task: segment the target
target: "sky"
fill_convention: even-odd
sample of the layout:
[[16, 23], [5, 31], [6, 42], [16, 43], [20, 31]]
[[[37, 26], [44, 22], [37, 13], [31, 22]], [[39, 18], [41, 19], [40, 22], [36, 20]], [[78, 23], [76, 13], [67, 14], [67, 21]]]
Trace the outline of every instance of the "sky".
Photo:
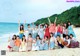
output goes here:
[[29, 23], [34, 22], [39, 19], [46, 17], [48, 17], [54, 14], [59, 14], [66, 10], [72, 8], [70, 7], [79, 6], [80, 4], [80, 2], [66, 2], [66, 0], [0, 0], [0, 22], [8, 22], [17, 23], [20, 19], [21, 24], [22, 23], [26, 20], [26, 23]]

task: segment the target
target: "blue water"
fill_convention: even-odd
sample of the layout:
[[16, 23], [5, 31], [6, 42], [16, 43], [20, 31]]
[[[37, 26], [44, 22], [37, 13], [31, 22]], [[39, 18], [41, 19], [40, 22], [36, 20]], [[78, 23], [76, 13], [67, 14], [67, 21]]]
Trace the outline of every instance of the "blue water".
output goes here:
[[[18, 29], [19, 27], [18, 23], [4, 23], [0, 22], [0, 43], [6, 42], [10, 36], [11, 38], [13, 34], [18, 34], [19, 33], [19, 29]], [[26, 23], [25, 28], [27, 28], [27, 24]]]
[[2, 34], [7, 34], [15, 32], [18, 32], [18, 24], [16, 23], [0, 23], [0, 36], [4, 35]]

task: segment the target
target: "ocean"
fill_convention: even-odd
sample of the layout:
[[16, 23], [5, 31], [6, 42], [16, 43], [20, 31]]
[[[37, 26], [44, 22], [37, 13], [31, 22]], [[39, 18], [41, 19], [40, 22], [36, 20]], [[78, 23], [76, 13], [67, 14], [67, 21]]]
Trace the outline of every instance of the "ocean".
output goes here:
[[[19, 26], [18, 23], [4, 23], [0, 22], [0, 43], [3, 43], [8, 41], [9, 37], [10, 37], [11, 39], [14, 34], [18, 35], [19, 33], [19, 28], [18, 30]], [[25, 28], [27, 28], [27, 24], [26, 23]]]

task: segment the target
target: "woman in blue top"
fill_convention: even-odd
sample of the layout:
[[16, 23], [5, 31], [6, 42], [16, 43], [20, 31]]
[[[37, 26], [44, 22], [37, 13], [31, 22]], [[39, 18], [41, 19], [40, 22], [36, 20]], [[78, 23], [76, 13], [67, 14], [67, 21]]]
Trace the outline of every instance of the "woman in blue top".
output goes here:
[[50, 33], [50, 40], [49, 49], [51, 50], [55, 48], [55, 43], [57, 43], [56, 39], [55, 38], [54, 36], [53, 38], [53, 33]]
[[68, 35], [72, 34], [75, 38], [76, 36], [73, 30], [72, 26], [70, 22], [68, 22], [67, 27], [68, 31]]
[[36, 38], [36, 44], [39, 48], [40, 51], [40, 48], [41, 40], [39, 35], [37, 35]]
[[46, 50], [50, 49], [49, 48], [49, 43], [48, 36], [46, 36], [44, 41], [44, 45], [43, 49]]

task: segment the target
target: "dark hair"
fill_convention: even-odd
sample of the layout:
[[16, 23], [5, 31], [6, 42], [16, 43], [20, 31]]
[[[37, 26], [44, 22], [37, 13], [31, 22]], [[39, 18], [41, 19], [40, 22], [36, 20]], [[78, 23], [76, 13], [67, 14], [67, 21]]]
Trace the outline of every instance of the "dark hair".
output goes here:
[[40, 26], [44, 27], [44, 25], [42, 23]]
[[[52, 36], [55, 34], [51, 33], [49, 33], [53, 35]], [[51, 37], [51, 36], [50, 35], [50, 37]]]
[[48, 40], [48, 36], [44, 36], [47, 38]]
[[16, 36], [19, 37], [19, 35]]
[[38, 24], [35, 25], [38, 26]]
[[22, 37], [22, 42], [24, 40]]
[[22, 38], [22, 42], [24, 40], [26, 43], [26, 39]]
[[29, 34], [32, 38], [32, 34], [30, 33]]
[[60, 38], [60, 35], [58, 35], [56, 36]]
[[[63, 25], [67, 30], [67, 25], [68, 24], [64, 23]], [[66, 26], [64, 25], [65, 24], [66, 24]]]
[[67, 29], [69, 25], [68, 23], [70, 23], [71, 26], [71, 22], [69, 20], [67, 23]]
[[25, 37], [25, 35], [22, 36]]
[[36, 41], [38, 36], [41, 41], [41, 39], [39, 35], [37, 35], [36, 37]]
[[70, 37], [69, 35], [65, 35], [68, 36], [68, 40]]
[[[16, 35], [13, 35], [14, 41], [16, 39]], [[15, 38], [14, 39], [14, 37], [15, 37]]]
[[73, 34], [71, 34], [69, 35], [73, 37]]
[[[24, 25], [22, 23], [20, 26], [20, 31], [23, 30], [24, 30]], [[22, 29], [21, 27], [22, 25]]]
[[14, 38], [11, 39], [14, 40]]
[[26, 25], [29, 26], [30, 26], [30, 24]]
[[45, 26], [47, 29], [49, 25], [47, 23], [44, 25], [47, 25], [47, 27]]

